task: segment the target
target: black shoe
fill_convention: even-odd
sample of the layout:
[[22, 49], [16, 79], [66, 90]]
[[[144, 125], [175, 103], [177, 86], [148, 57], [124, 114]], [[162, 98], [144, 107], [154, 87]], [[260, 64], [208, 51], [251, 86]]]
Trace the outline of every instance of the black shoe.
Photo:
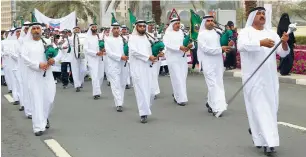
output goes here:
[[127, 84], [125, 88], [127, 89], [130, 89], [130, 86], [128, 85]]
[[157, 95], [155, 95], [154, 98], [155, 101], [157, 99]]
[[19, 105], [21, 103], [18, 101], [16, 101], [12, 104], [15, 105]]
[[140, 121], [142, 123], [147, 123], [147, 116], [141, 116]]
[[123, 110], [122, 106], [117, 106], [116, 108], [117, 112], [123, 112]]
[[98, 100], [99, 98], [98, 94], [97, 96], [96, 94], [94, 97], [94, 100]]
[[207, 101], [206, 106], [208, 110], [208, 113], [212, 113], [213, 112], [211, 107], [209, 105]]
[[30, 115], [26, 117], [29, 119], [32, 119], [32, 115]]
[[251, 136], [252, 134], [252, 132], [250, 128], [249, 127], [248, 131]]
[[177, 104], [180, 106], [185, 106], [187, 104], [184, 102], [180, 103]]
[[64, 84], [63, 89], [67, 89], [68, 87], [69, 86], [65, 85]]
[[47, 123], [45, 127], [47, 129], [51, 128], [50, 127], [50, 124], [48, 119], [47, 118]]
[[7, 93], [12, 93], [12, 90], [11, 90]]
[[80, 87], [77, 87], [76, 90], [76, 92], [80, 92]]
[[100, 95], [96, 95], [98, 96], [99, 99], [100, 97]]
[[24, 106], [21, 106], [19, 109], [19, 111], [24, 111]]
[[274, 148], [275, 147], [264, 147], [264, 154], [267, 156], [274, 156], [272, 155], [277, 152], [275, 150]]
[[34, 136], [39, 136], [43, 135], [43, 131], [41, 131], [33, 133], [36, 135]]

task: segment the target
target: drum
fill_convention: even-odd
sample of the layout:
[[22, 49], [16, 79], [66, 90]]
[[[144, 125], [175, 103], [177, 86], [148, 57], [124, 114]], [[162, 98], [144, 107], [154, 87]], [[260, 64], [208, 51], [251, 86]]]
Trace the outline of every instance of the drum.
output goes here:
[[73, 43], [74, 55], [76, 59], [84, 59], [85, 57], [84, 53], [83, 52], [83, 46], [80, 42], [80, 40], [78, 34], [74, 34], [73, 41]]

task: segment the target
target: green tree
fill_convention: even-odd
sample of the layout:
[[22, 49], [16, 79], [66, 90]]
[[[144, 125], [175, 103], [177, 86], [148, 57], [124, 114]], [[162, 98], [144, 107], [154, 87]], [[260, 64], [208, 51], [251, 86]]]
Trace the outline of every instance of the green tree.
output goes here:
[[38, 2], [32, 1], [17, 1], [17, 5], [19, 9], [19, 11], [17, 15], [26, 17], [24, 18], [30, 20], [30, 16], [31, 16], [30, 12], [34, 11], [35, 8], [47, 16], [53, 18], [59, 18], [65, 16], [74, 11], [76, 12], [77, 18], [86, 21], [88, 20], [88, 17], [94, 18], [95, 16], [99, 17], [99, 2], [97, 1], [88, 1], [79, 0], [75, 1], [36, 1]]

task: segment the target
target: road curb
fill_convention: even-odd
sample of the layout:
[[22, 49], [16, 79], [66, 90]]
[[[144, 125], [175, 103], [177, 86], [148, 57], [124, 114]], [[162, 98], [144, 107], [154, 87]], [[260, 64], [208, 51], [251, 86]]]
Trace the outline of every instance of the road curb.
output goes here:
[[[279, 83], [284, 83], [300, 85], [306, 86], [306, 75], [304, 80], [304, 78], [299, 79], [291, 78], [289, 77], [291, 76], [283, 76], [279, 77]], [[241, 72], [239, 71], [225, 71], [224, 74], [225, 77], [229, 77], [240, 78], [241, 81]], [[189, 72], [189, 75], [199, 75], [203, 73], [200, 72]]]
[[[279, 82], [282, 83], [294, 84], [301, 85], [305, 85], [306, 87], [306, 79], [300, 79], [290, 78], [290, 76], [285, 76], [287, 77], [279, 77]], [[238, 71], [225, 71], [224, 74], [226, 76], [231, 76], [241, 78], [242, 76], [241, 77], [241, 73], [240, 71], [236, 72]]]

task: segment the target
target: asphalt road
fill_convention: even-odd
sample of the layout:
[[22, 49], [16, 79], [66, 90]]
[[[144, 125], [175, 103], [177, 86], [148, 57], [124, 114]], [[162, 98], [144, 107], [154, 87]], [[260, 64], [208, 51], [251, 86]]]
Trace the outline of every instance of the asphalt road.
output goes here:
[[[71, 87], [67, 89], [62, 89], [61, 84], [57, 84], [56, 102], [50, 119], [51, 127], [42, 137], [35, 137], [32, 131], [31, 120], [26, 119], [16, 106], [9, 104], [3, 95], [7, 93], [7, 87], [2, 87], [1, 117], [2, 137], [1, 141], [3, 157], [56, 157], [50, 148], [44, 143], [44, 139], [54, 139], [73, 157], [226, 157], [263, 157], [263, 150], [259, 150], [254, 147], [250, 136], [247, 131], [248, 125], [246, 113], [242, 95], [240, 94], [229, 107], [222, 118], [216, 118], [208, 114], [205, 106], [207, 90], [203, 75], [188, 76], [188, 94], [189, 104], [183, 107], [174, 104], [172, 96], [172, 90], [169, 77], [159, 77], [161, 92], [152, 108], [152, 114], [149, 118], [147, 124], [140, 124], [133, 88], [126, 90], [125, 97], [124, 112], [118, 114], [115, 110], [114, 103], [110, 88], [104, 82], [102, 90], [102, 99], [93, 101], [90, 81], [86, 83], [84, 88], [79, 94]], [[280, 84], [280, 98], [279, 121], [306, 127], [306, 87], [292, 84]], [[305, 157], [306, 151], [306, 131], [279, 125], [280, 141], [281, 146], [276, 149], [278, 157]], [[225, 77], [226, 98], [230, 98], [241, 85], [240, 79], [229, 77]]]

